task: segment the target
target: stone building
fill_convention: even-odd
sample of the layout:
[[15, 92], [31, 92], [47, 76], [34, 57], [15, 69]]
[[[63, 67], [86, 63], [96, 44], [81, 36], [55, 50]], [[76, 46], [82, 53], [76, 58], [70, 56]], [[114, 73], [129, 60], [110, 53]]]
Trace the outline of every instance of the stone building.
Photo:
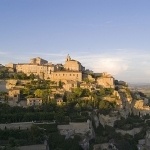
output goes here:
[[10, 68], [15, 69], [16, 68], [16, 64], [12, 63], [9, 63], [5, 65], [6, 68]]
[[68, 91], [71, 92], [72, 88], [77, 88], [78, 86], [78, 82], [73, 80], [68, 80], [64, 81], [63, 88], [66, 90], [64, 91]]
[[71, 80], [77, 81], [81, 82], [82, 80], [82, 72], [76, 71], [56, 71], [55, 73], [54, 71], [51, 79], [54, 81], [58, 81]]
[[64, 67], [66, 70], [77, 71], [81, 71], [81, 72], [85, 70], [85, 69], [81, 64], [81, 63], [75, 60], [71, 59], [72, 58], [68, 55], [66, 58], [65, 65], [64, 63]]
[[14, 88], [12, 89], [10, 89], [8, 93], [9, 100], [14, 100], [12, 101], [18, 102], [20, 99], [20, 89]]
[[101, 76], [97, 78], [97, 82], [99, 86], [100, 85], [106, 88], [114, 88], [114, 78], [110, 75], [105, 72], [104, 73], [103, 72]]
[[39, 57], [35, 58], [31, 58], [29, 63], [22, 63], [16, 64], [10, 63], [5, 65], [6, 67], [11, 68], [17, 72], [17, 73], [22, 72], [23, 72], [29, 76], [32, 73], [40, 78], [45, 79], [49, 79], [53, 81], [68, 80], [82, 81], [82, 73], [85, 69], [81, 64], [81, 63], [75, 60], [71, 59], [69, 55], [67, 57], [64, 65], [60, 64], [57, 64], [55, 65], [50, 62], [47, 61]]
[[53, 72], [55, 71], [55, 67], [52, 63], [48, 63], [43, 65], [36, 64], [24, 63], [22, 64], [17, 64], [16, 66], [16, 70], [19, 74], [19, 72], [23, 72], [29, 76], [29, 75], [33, 73], [33, 74], [38, 76], [42, 78], [49, 78], [47, 77], [51, 78], [52, 71]]
[[31, 58], [30, 60], [30, 64], [44, 65], [44, 64], [48, 63], [48, 61], [43, 59], [39, 57], [35, 58]]
[[27, 98], [27, 106], [37, 106], [42, 104], [42, 98]]

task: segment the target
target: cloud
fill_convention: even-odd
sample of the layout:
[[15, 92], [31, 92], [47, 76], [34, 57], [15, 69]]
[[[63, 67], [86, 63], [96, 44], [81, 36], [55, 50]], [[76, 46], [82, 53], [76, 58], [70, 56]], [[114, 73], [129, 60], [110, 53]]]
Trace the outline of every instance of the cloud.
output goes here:
[[11, 53], [9, 52], [0, 51], [0, 55], [7, 55]]
[[150, 73], [149, 69], [150, 67], [150, 52], [148, 51], [144, 51], [132, 49], [123, 49], [119, 48], [117, 49], [97, 50], [90, 52], [84, 50], [76, 51], [63, 50], [58, 53], [57, 52], [48, 52], [44, 51], [38, 52], [32, 52], [28, 53], [24, 52], [18, 53], [9, 53], [1, 51], [0, 50], [0, 55], [4, 55], [1, 59], [1, 63], [5, 64], [11, 61], [11, 62], [16, 63], [29, 62], [29, 59], [34, 57], [38, 57], [38, 56], [49, 61], [50, 61], [55, 64], [60, 63], [64, 64], [67, 54], [70, 54], [71, 58], [77, 60], [87, 69], [93, 70], [95, 72], [107, 72], [115, 77], [116, 77], [122, 80], [128, 81], [136, 81], [141, 80], [139, 81], [144, 82], [148, 80]]
[[96, 72], [107, 72], [113, 75], [116, 75], [128, 69], [128, 66], [126, 62], [120, 59], [114, 58], [100, 58], [102, 59], [95, 60], [89, 64], [89, 67], [92, 68], [93, 71]]

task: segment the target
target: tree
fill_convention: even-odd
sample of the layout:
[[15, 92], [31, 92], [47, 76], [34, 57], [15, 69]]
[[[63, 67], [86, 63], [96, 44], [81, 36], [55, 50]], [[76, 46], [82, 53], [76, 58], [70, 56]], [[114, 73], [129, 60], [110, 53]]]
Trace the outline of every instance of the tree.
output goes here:
[[90, 83], [91, 82], [89, 78], [85, 78], [84, 80], [86, 83]]
[[29, 77], [31, 80], [34, 80], [35, 76], [32, 72]]
[[23, 72], [20, 74], [20, 79], [23, 79], [24, 80], [28, 78], [26, 74]]
[[42, 98], [44, 91], [40, 89], [36, 89], [38, 90], [35, 90], [34, 95], [35, 93], [35, 96]]
[[30, 89], [28, 88], [26, 88], [22, 90], [22, 93], [26, 95], [29, 95], [30, 93]]
[[100, 92], [100, 96], [104, 96], [105, 94], [105, 90], [106, 89], [102, 88], [98, 91]]
[[0, 79], [3, 79], [8, 77], [8, 68], [1, 68], [0, 71]]
[[43, 103], [47, 104], [49, 101], [49, 94], [52, 92], [50, 90], [46, 89], [47, 90], [43, 90], [42, 93], [42, 97]]
[[73, 89], [73, 94], [74, 92], [77, 97], [81, 97], [83, 92], [83, 89], [78, 87]]

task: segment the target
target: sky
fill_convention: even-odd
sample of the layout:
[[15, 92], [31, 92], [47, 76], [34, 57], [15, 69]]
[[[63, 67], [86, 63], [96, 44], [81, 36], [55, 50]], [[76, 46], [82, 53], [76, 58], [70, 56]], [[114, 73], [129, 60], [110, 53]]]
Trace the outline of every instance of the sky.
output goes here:
[[85, 68], [93, 70], [95, 72], [107, 72], [113, 76], [116, 79], [125, 81], [129, 83], [150, 83], [150, 8], [149, 10], [150, 0], [0, 0], [0, 63], [4, 65], [11, 62], [18, 63], [29, 62], [29, 58], [40, 57], [54, 63], [60, 63], [64, 64], [66, 56], [69, 54], [71, 58], [80, 61]]

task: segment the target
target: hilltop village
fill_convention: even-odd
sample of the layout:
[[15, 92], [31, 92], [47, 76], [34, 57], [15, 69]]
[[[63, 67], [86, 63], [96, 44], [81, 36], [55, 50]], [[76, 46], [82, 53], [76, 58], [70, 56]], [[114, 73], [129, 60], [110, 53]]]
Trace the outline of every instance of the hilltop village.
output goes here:
[[95, 73], [91, 70], [87, 69], [78, 61], [73, 59], [68, 55], [65, 60], [64, 64], [54, 64], [39, 57], [30, 59], [30, 63], [20, 63], [16, 64], [10, 63], [0, 67], [0, 141], [1, 149], [16, 149], [20, 150], [29, 149], [47, 150], [51, 149], [54, 150], [58, 149], [67, 150], [93, 150], [141, 150], [150, 150], [150, 132], [149, 128], [150, 124], [150, 114], [149, 99], [146, 95], [139, 91], [134, 91], [129, 88], [126, 82], [117, 80], [109, 74], [105, 72]]

